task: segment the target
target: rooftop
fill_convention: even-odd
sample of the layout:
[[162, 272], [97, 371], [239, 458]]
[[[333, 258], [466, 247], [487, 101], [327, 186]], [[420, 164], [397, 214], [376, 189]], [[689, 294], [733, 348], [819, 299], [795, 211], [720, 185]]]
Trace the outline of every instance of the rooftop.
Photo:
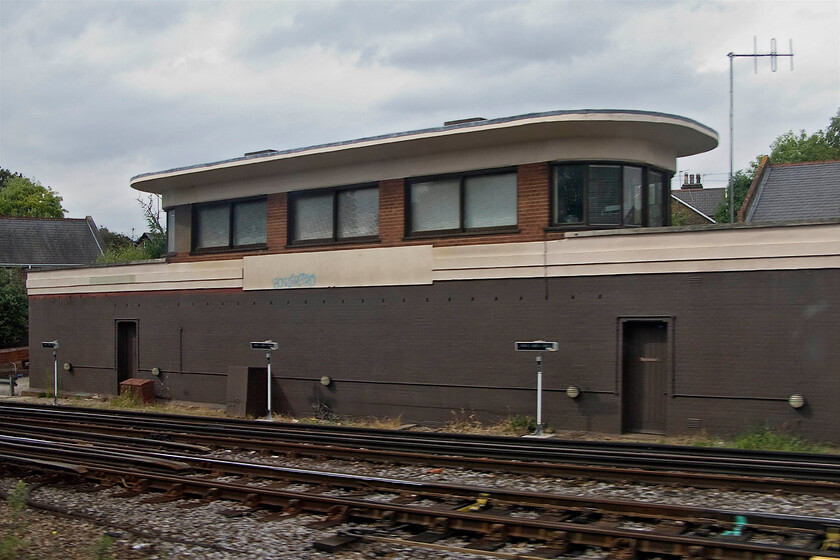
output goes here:
[[0, 266], [23, 266], [27, 267], [89, 265], [103, 252], [104, 246], [94, 222], [90, 217], [79, 219], [12, 217], [0, 216], [0, 237], [3, 241], [0, 245]]

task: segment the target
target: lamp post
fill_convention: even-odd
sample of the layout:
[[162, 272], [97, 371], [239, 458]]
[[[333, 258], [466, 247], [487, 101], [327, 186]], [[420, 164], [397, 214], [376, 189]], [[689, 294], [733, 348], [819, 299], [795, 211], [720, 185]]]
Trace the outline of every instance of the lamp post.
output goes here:
[[57, 357], [57, 349], [59, 349], [59, 343], [56, 339], [55, 341], [48, 341], [42, 342], [42, 348], [52, 348], [53, 352], [54, 366], [54, 407], [58, 404], [57, 400], [58, 390], [58, 380]]
[[250, 342], [251, 349], [258, 350], [266, 350], [267, 370], [267, 416], [265, 420], [272, 421], [272, 386], [271, 359], [272, 351], [278, 350], [279, 346], [277, 342], [271, 340]]

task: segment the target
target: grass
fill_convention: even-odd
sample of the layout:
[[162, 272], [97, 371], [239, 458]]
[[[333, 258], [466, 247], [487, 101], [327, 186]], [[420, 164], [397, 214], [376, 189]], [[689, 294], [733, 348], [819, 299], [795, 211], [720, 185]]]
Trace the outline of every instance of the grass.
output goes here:
[[828, 453], [832, 451], [829, 447], [811, 442], [781, 430], [774, 430], [767, 426], [757, 426], [742, 434], [738, 435], [734, 438], [733, 447], [740, 449], [811, 453]]

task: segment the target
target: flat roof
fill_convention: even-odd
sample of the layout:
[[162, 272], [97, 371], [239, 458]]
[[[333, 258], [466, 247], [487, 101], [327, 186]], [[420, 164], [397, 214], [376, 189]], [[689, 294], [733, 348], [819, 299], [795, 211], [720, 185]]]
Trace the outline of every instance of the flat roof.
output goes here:
[[356, 162], [395, 158], [460, 149], [473, 149], [562, 137], [626, 137], [644, 139], [673, 149], [679, 158], [711, 150], [718, 145], [718, 135], [716, 131], [691, 119], [665, 113], [631, 110], [595, 110], [587, 109], [544, 112], [492, 119], [454, 123], [446, 126], [382, 135], [280, 151], [264, 151], [230, 159], [141, 174], [131, 178], [131, 187], [143, 191], [160, 193], [177, 188], [267, 176], [329, 166], [334, 167]]

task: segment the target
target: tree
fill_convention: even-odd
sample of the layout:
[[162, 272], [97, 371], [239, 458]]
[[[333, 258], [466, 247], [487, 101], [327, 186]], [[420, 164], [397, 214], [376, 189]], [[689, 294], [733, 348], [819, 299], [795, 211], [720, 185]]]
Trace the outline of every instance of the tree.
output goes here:
[[10, 269], [0, 269], [0, 348], [11, 347], [23, 343], [26, 338], [28, 330], [28, 299], [23, 275], [18, 271]]
[[803, 129], [797, 135], [792, 131], [783, 134], [774, 140], [771, 146], [771, 152], [769, 156], [771, 163], [794, 163], [816, 161], [836, 160], [840, 159], [840, 108], [837, 115], [833, 117], [825, 130], [819, 130], [809, 136]]
[[0, 168], [0, 192], [4, 189], [8, 180], [14, 177], [19, 177], [22, 176], [18, 173], [14, 173], [7, 169]]
[[[737, 221], [737, 213], [744, 201], [751, 185], [754, 176], [754, 172], [747, 172], [743, 170], [739, 170], [733, 175], [735, 220]], [[715, 213], [714, 218], [717, 223], [730, 223], [729, 188], [724, 193], [724, 200], [717, 207]]]
[[10, 216], [56, 218], [62, 218], [67, 211], [61, 205], [63, 198], [50, 188], [42, 185], [36, 180], [32, 180], [19, 175], [12, 175], [5, 182], [4, 188], [0, 192], [0, 215]]
[[138, 202], [141, 206], [149, 230], [146, 234], [147, 239], [142, 246], [138, 245], [126, 235], [111, 232], [106, 228], [100, 228], [100, 232], [103, 236], [106, 244], [106, 252], [97, 259], [97, 264], [108, 264], [129, 262], [159, 258], [166, 250], [166, 232], [160, 221], [161, 210], [159, 197], [149, 194], [146, 198], [138, 197]]
[[148, 258], [159, 258], [166, 250], [166, 244], [167, 238], [166, 231], [161, 223], [160, 218], [161, 211], [159, 195], [148, 194], [147, 198], [138, 197], [138, 201], [143, 209], [144, 216], [149, 230], [147, 234], [149, 238], [144, 245]]
[[[840, 107], [836, 116], [832, 117], [829, 124], [824, 131], [820, 130], [809, 136], [803, 129], [797, 135], [792, 131], [788, 131], [775, 139], [770, 146], [771, 150], [769, 157], [770, 163], [774, 164], [783, 163], [797, 163], [815, 161], [840, 160]], [[749, 171], [740, 170], [733, 176], [735, 217], [743, 203], [756, 172], [764, 155], [759, 155], [751, 162]], [[719, 223], [729, 223], [729, 189], [727, 189], [724, 200], [716, 209], [714, 219]]]
[[102, 237], [105, 244], [105, 250], [119, 250], [124, 249], [130, 246], [134, 246], [134, 243], [130, 237], [124, 234], [110, 231], [107, 227], [100, 227], [99, 232]]

